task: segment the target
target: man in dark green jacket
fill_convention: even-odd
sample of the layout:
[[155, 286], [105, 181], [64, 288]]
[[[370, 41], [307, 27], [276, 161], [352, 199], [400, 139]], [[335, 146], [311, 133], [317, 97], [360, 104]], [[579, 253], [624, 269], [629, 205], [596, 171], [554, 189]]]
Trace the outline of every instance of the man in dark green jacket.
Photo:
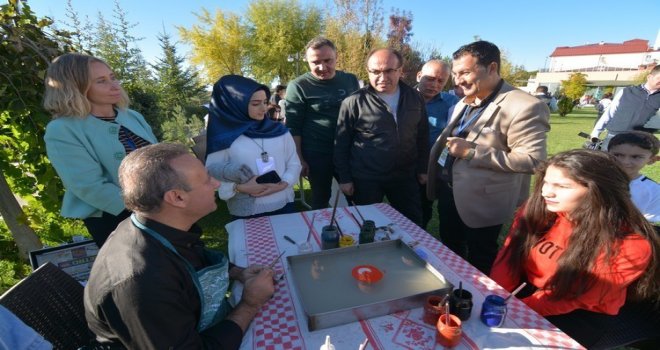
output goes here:
[[424, 100], [418, 92], [401, 81], [403, 59], [397, 51], [389, 49], [379, 49], [371, 52], [367, 62], [370, 85], [359, 90], [344, 100], [340, 109], [335, 144], [334, 164], [339, 177], [340, 188], [348, 196], [352, 196], [356, 204], [371, 204], [381, 202], [385, 195], [393, 207], [416, 224], [421, 225], [422, 217], [418, 185], [426, 183], [426, 171], [429, 152], [429, 130]]
[[329, 39], [318, 37], [311, 40], [306, 46], [306, 59], [311, 71], [298, 77], [288, 85], [285, 104], [286, 125], [290, 128], [302, 166], [301, 176], [308, 177], [312, 190], [312, 209], [318, 209], [327, 207], [331, 194], [332, 179], [335, 172], [332, 163], [335, 131], [339, 109], [342, 100], [359, 88], [357, 78], [352, 74], [339, 71], [335, 69], [337, 53], [335, 46]]

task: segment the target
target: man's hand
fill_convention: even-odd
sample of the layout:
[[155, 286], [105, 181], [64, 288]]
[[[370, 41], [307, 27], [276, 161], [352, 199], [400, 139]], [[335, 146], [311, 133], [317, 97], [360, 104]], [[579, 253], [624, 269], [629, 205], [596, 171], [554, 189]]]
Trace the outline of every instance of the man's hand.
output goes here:
[[301, 164], [301, 169], [300, 176], [305, 177], [307, 177], [309, 174], [309, 167], [306, 161], [300, 156], [299, 156]]
[[468, 157], [470, 150], [474, 147], [471, 143], [462, 138], [454, 137], [447, 137], [446, 147], [450, 155], [454, 156], [454, 157], [463, 159]]
[[247, 305], [255, 308], [260, 309], [263, 304], [271, 298], [275, 290], [273, 278], [274, 272], [271, 268], [266, 268], [259, 271], [255, 277], [245, 280], [241, 301]]
[[236, 279], [240, 281], [241, 283], [245, 284], [247, 280], [248, 280], [257, 276], [261, 271], [265, 269], [269, 269], [269, 267], [264, 265], [255, 264], [241, 270]]
[[302, 137], [300, 136], [293, 136], [293, 138], [296, 148], [296, 152], [300, 161], [301, 165], [301, 169], [300, 176], [303, 177], [307, 177], [309, 174], [309, 167], [307, 163], [302, 155]]
[[341, 190], [344, 194], [348, 196], [352, 196], [354, 192], [354, 189], [353, 184], [351, 181], [350, 183], [340, 184], [339, 186]]
[[[253, 318], [257, 315], [264, 303], [268, 301], [272, 296], [274, 292], [274, 283], [273, 279], [274, 273], [272, 269], [266, 267], [262, 269], [254, 276], [245, 281], [241, 300], [233, 311], [228, 315], [226, 319], [233, 321], [245, 332], [248, 328]], [[252, 268], [248, 266], [245, 270]]]
[[423, 185], [427, 184], [428, 177], [427, 174], [418, 174], [417, 177], [419, 184]]

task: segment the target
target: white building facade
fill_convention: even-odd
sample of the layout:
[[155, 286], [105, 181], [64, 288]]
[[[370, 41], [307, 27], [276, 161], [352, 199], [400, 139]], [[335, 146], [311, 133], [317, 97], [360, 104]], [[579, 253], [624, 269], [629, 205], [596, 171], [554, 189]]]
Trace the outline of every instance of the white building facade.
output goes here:
[[551, 93], [558, 90], [562, 80], [567, 80], [572, 73], [579, 72], [587, 75], [587, 84], [591, 89], [586, 93], [600, 97], [603, 88], [608, 86], [623, 87], [633, 84], [636, 79], [647, 70], [652, 69], [655, 65], [660, 64], [660, 29], [654, 45], [650, 46], [648, 40], [638, 39], [629, 40], [622, 43], [602, 43], [570, 47], [557, 47], [549, 57], [549, 68], [540, 70], [536, 76], [529, 79], [526, 90], [533, 92], [540, 85], [546, 85]]

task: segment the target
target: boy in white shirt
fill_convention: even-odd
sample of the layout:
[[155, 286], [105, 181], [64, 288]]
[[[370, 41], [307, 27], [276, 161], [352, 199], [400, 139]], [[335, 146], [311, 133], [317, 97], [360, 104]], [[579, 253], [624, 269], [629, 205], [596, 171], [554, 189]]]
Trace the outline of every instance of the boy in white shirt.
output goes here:
[[660, 185], [654, 181], [641, 174], [640, 171], [645, 165], [652, 164], [659, 159], [658, 153], [660, 146], [660, 142], [654, 135], [647, 132], [639, 131], [630, 131], [616, 134], [611, 140], [608, 147], [608, 152], [616, 158], [619, 164], [631, 179], [630, 186], [630, 190], [633, 202], [645, 217], [654, 225], [660, 225]]

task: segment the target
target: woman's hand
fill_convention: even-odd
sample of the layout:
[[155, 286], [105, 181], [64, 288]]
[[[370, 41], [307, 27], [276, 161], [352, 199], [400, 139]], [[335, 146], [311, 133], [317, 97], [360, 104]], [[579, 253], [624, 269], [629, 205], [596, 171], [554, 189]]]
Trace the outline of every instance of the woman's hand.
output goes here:
[[256, 197], [261, 196], [263, 192], [267, 190], [266, 184], [260, 184], [256, 182], [257, 176], [253, 176], [250, 180], [245, 183], [241, 184], [237, 184], [236, 191], [241, 193], [245, 193]]
[[279, 183], [269, 183], [263, 184], [266, 188], [264, 191], [258, 194], [252, 196], [258, 197], [265, 196], [275, 193], [276, 193], [285, 189], [288, 187], [288, 183], [284, 181], [280, 181]]

